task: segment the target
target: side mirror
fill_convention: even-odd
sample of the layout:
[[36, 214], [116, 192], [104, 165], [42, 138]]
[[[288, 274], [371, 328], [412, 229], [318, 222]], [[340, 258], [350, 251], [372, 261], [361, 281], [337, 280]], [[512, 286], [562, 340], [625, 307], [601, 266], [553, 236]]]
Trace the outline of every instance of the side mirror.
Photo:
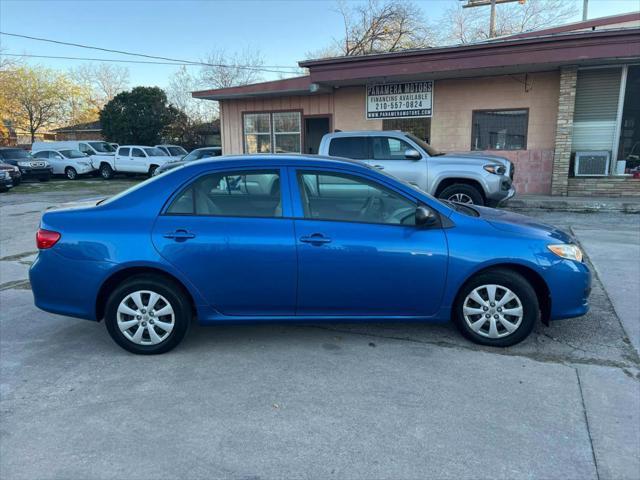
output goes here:
[[423, 157], [422, 156], [417, 150], [413, 149], [407, 149], [404, 154], [406, 159], [415, 160], [419, 160]]
[[431, 210], [426, 207], [422, 206], [418, 206], [415, 213], [415, 225], [417, 226], [426, 227], [435, 225], [437, 223], [438, 219], [437, 215]]

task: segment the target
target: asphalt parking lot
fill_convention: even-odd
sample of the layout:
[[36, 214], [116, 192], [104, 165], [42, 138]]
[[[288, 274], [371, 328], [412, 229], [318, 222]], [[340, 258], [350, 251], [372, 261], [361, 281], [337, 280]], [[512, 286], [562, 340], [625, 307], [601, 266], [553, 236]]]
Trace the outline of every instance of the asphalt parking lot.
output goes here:
[[457, 478], [640, 479], [640, 315], [637, 302], [640, 279], [640, 215], [601, 213], [582, 214], [533, 211], [527, 213], [574, 232], [596, 270], [589, 315], [539, 327], [524, 343], [507, 349], [484, 348], [464, 341], [453, 327], [415, 324], [195, 326], [177, 350], [162, 356], [144, 357], [128, 354], [110, 340], [104, 325], [45, 313], [34, 307], [26, 273], [36, 254], [34, 235], [42, 210], [61, 203], [112, 194], [135, 183], [130, 179], [103, 181], [98, 179], [25, 184], [0, 197], [0, 475], [2, 479], [65, 478], [219, 478], [248, 479], [287, 478], [388, 479]]

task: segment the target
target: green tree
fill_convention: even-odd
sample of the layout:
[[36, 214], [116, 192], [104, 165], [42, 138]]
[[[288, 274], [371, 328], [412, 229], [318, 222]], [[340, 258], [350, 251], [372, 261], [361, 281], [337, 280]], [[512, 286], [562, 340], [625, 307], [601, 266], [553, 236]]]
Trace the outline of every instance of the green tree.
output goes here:
[[116, 142], [122, 144], [135, 144], [152, 145], [160, 143], [162, 139], [178, 121], [179, 111], [168, 103], [165, 91], [157, 87], [136, 87], [129, 91], [121, 92], [106, 104], [100, 114], [100, 118], [103, 134], [108, 141]]

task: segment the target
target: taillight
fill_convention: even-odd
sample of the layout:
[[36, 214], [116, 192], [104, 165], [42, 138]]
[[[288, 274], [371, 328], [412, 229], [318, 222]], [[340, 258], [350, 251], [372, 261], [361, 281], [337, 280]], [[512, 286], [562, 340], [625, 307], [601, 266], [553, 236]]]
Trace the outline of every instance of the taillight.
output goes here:
[[60, 233], [43, 229], [39, 229], [36, 235], [36, 243], [38, 249], [47, 249], [52, 247], [58, 242], [61, 237]]

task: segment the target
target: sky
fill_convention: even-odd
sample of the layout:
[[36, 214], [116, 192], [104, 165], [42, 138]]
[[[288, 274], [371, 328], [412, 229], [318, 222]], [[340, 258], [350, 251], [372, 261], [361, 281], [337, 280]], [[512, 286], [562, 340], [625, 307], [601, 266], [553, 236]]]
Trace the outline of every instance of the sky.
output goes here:
[[[75, 0], [0, 0], [0, 31], [179, 59], [202, 61], [211, 50], [222, 50], [231, 53], [245, 49], [257, 49], [262, 52], [266, 65], [296, 66], [297, 61], [307, 58], [308, 52], [319, 50], [341, 36], [341, 18], [335, 10], [336, 0], [197, 0]], [[136, 58], [0, 35], [0, 43], [3, 53], [126, 59], [135, 60]], [[129, 64], [130, 85], [155, 85], [165, 88], [178, 66]], [[640, 0], [589, 0], [589, 18], [639, 11]], [[417, 4], [422, 8], [427, 18], [436, 19], [449, 7], [457, 4], [459, 0], [417, 0]], [[87, 62], [75, 60], [34, 59], [27, 62], [57, 69], [71, 68]], [[278, 78], [277, 74], [265, 73], [264, 79]], [[195, 74], [199, 67], [189, 67]], [[565, 0], [577, 2], [582, 5], [582, 0]]]

